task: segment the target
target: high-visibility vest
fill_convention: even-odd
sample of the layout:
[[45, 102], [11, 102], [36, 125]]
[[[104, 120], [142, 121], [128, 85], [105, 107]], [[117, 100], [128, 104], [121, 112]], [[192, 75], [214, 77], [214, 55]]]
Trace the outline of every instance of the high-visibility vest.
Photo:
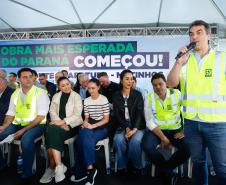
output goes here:
[[226, 66], [225, 57], [225, 53], [212, 50], [203, 60], [202, 66], [200, 70], [199, 68], [194, 54], [191, 54], [186, 64], [182, 68], [180, 76], [180, 84], [182, 96], [183, 101], [182, 101], [184, 116], [184, 118], [188, 119], [192, 119], [198, 116], [202, 120], [209, 122], [226, 122], [226, 77], [225, 72]]
[[154, 121], [158, 126], [160, 129], [165, 130], [175, 130], [180, 128], [181, 126], [180, 107], [181, 105], [179, 95], [179, 91], [176, 89], [167, 89], [167, 94], [170, 94], [170, 96], [165, 98], [165, 99], [162, 105], [159, 99], [157, 98], [155, 93], [150, 94], [149, 92], [148, 97], [148, 99], [151, 106], [154, 117]]
[[[33, 86], [26, 95], [26, 96], [23, 103], [22, 104], [20, 89], [17, 89], [12, 95], [13, 101], [15, 105], [15, 117], [13, 123], [13, 124], [17, 125], [26, 126], [37, 117], [36, 103], [37, 99], [40, 95], [41, 91], [43, 91], [42, 89], [35, 86]], [[44, 118], [40, 124], [45, 124], [46, 122], [46, 117]]]

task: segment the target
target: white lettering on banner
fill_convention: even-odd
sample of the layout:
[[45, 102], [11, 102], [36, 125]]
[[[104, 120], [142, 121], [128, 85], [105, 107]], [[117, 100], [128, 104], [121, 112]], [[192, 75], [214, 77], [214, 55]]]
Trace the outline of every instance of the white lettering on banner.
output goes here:
[[120, 63], [120, 55], [112, 55], [111, 57], [111, 61], [109, 61], [109, 64], [111, 62], [111, 67], [120, 67], [121, 66]]
[[121, 58], [121, 62], [124, 67], [125, 65], [125, 68], [127, 68], [131, 66], [133, 64], [130, 62], [132, 58], [133, 57], [129, 55], [125, 55]]
[[127, 53], [127, 55], [120, 56], [122, 55], [105, 55], [104, 57], [100, 55], [95, 56], [91, 55], [85, 56], [76, 56], [74, 59], [74, 66], [77, 68], [81, 68], [86, 67], [90, 68], [97, 67], [99, 68], [104, 67], [122, 67], [127, 68], [132, 66], [133, 65], [136, 67], [140, 67], [145, 65], [145, 64], [150, 67], [158, 66], [162, 66], [163, 55], [159, 54], [152, 55], [153, 56], [151, 59], [151, 55], [147, 54], [145, 55], [133, 55], [135, 56], [129, 55]]
[[86, 66], [91, 68], [95, 66], [96, 64], [96, 58], [93, 56], [87, 56], [84, 61], [86, 65]]
[[[144, 65], [145, 64], [145, 60], [144, 56], [140, 55], [135, 55], [132, 61], [133, 61], [133, 64], [138, 67], [140, 67]], [[140, 64], [139, 62], [140, 60]]]
[[159, 66], [163, 66], [163, 61], [162, 63], [163, 57], [163, 55], [160, 55], [158, 56], [159, 60]]
[[109, 63], [110, 59], [110, 57], [111, 56], [107, 55], [105, 57], [104, 55], [104, 59], [102, 56], [98, 56], [97, 59], [99, 61], [97, 65], [97, 67], [106, 66], [106, 67], [110, 67], [110, 61]]
[[[84, 58], [83, 56], [77, 56], [75, 59], [77, 60], [75, 61], [74, 59], [74, 62], [75, 66], [79, 68], [81, 68], [85, 65], [81, 62], [85, 59]], [[76, 62], [76, 65], [75, 63]]]

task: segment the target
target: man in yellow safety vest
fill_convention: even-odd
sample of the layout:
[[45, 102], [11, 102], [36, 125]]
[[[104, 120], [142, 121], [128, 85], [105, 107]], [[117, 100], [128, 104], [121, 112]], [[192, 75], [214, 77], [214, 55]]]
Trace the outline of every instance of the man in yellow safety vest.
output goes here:
[[[189, 150], [184, 140], [184, 136], [182, 128], [182, 119], [180, 115], [181, 101], [181, 94], [179, 90], [175, 89], [168, 89], [166, 86], [166, 81], [165, 76], [161, 73], [156, 73], [151, 80], [154, 91], [152, 94], [149, 93], [145, 101], [145, 115], [147, 127], [148, 129], [145, 134], [143, 138], [142, 146], [146, 154], [159, 170], [161, 179], [164, 185], [171, 185], [171, 180], [173, 176], [173, 169], [182, 164], [188, 159], [190, 155]], [[173, 145], [177, 150], [167, 161], [159, 150], [159, 148], [170, 149]]]
[[[24, 184], [28, 184], [31, 180], [32, 175], [32, 166], [35, 154], [35, 145], [34, 140], [41, 136], [42, 136], [45, 128], [46, 120], [46, 116], [48, 112], [49, 106], [49, 99], [46, 93], [41, 89], [35, 86], [34, 85], [34, 77], [30, 68], [23, 68], [18, 71], [18, 76], [21, 86], [21, 87], [14, 92], [11, 97], [8, 111], [4, 120], [2, 126], [0, 126], [0, 141], [1, 141], [13, 133], [13, 139], [20, 139], [21, 141], [22, 154], [23, 164], [23, 172], [22, 179]], [[3, 160], [1, 154], [0, 156], [0, 160]]]
[[185, 120], [185, 134], [190, 150], [193, 163], [193, 177], [196, 185], [208, 185], [208, 179], [207, 158], [206, 149], [209, 149], [214, 168], [220, 185], [226, 184], [226, 60], [225, 52], [222, 52], [211, 49], [209, 45], [211, 35], [210, 30], [210, 26], [205, 22], [201, 20], [197, 20], [192, 23], [189, 28], [189, 36], [191, 42], [195, 43], [194, 51], [188, 52], [188, 47], [183, 47], [178, 51], [184, 55], [178, 57], [173, 67], [168, 76], [167, 84], [171, 87], [176, 87], [180, 82], [180, 87], [182, 95], [183, 113]]

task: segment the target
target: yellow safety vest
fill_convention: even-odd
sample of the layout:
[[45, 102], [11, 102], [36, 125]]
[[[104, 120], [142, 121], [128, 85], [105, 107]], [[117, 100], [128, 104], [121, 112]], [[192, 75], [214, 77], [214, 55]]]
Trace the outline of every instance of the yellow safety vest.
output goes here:
[[[13, 123], [13, 124], [17, 125], [26, 126], [37, 117], [36, 103], [37, 99], [40, 95], [40, 92], [43, 91], [42, 89], [35, 86], [33, 86], [32, 89], [30, 89], [25, 98], [23, 103], [22, 104], [20, 89], [16, 89], [16, 90], [12, 95], [13, 101], [15, 105], [15, 117]], [[39, 124], [45, 124], [46, 122], [46, 116], [45, 119]]]
[[226, 70], [225, 61], [225, 53], [212, 50], [204, 59], [200, 71], [195, 57], [192, 53], [186, 64], [182, 68], [180, 76], [180, 83], [181, 91], [183, 98], [182, 102], [184, 114], [184, 118], [189, 119], [193, 119], [198, 115], [199, 118], [207, 122], [225, 122], [226, 118], [226, 81], [225, 68]]
[[156, 98], [156, 94], [154, 93], [150, 94], [149, 92], [148, 97], [149, 102], [152, 107], [152, 111], [154, 116], [154, 121], [158, 126], [160, 129], [165, 130], [175, 130], [181, 128], [180, 106], [179, 91], [175, 89], [167, 89], [167, 94], [170, 94], [170, 96], [165, 98], [163, 105], [163, 106], [158, 98]]

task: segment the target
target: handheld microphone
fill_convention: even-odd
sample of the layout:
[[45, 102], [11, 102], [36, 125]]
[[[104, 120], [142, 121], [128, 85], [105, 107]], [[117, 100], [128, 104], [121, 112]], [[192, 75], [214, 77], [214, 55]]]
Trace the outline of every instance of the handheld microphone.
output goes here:
[[183, 56], [183, 55], [192, 50], [195, 48], [196, 44], [195, 42], [191, 42], [190, 44], [185, 47], [187, 47], [187, 51], [185, 53], [181, 52], [179, 52], [175, 58], [177, 60]]

